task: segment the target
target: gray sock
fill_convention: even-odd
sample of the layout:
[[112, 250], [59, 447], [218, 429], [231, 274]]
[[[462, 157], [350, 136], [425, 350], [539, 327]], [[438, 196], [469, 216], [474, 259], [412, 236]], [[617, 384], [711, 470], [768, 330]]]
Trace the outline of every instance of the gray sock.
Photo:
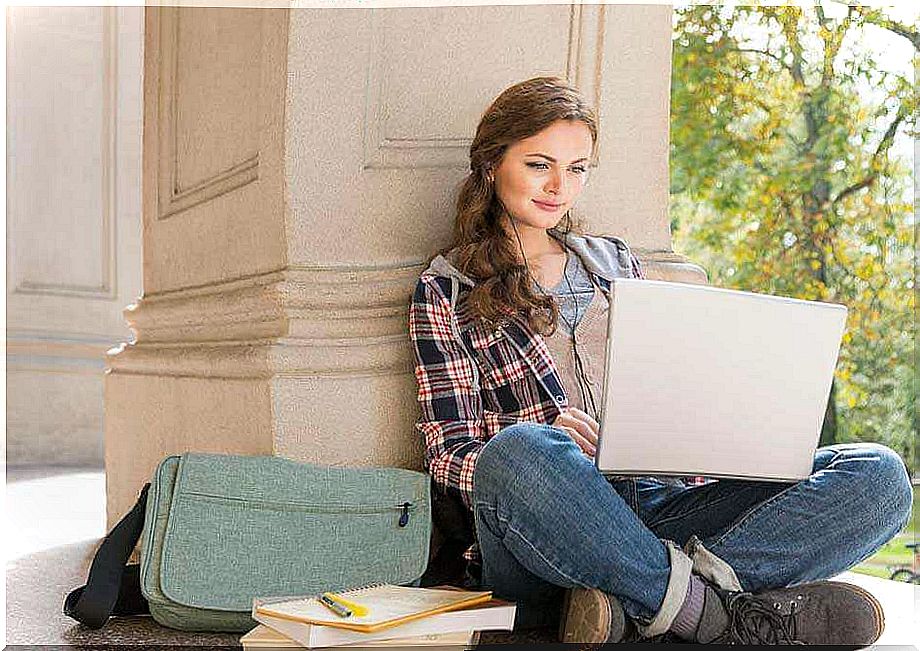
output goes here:
[[691, 574], [686, 596], [683, 604], [670, 628], [670, 630], [683, 639], [693, 640], [702, 615], [704, 603], [704, 598], [706, 586], [696, 574]]

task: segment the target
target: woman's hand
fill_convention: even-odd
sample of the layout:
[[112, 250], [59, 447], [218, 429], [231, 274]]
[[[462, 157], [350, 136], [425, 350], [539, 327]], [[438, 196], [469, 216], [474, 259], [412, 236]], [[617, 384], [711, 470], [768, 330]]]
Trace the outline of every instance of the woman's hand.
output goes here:
[[551, 425], [563, 429], [579, 446], [586, 455], [593, 458], [596, 452], [598, 437], [599, 423], [586, 412], [571, 406], [567, 411], [561, 412]]

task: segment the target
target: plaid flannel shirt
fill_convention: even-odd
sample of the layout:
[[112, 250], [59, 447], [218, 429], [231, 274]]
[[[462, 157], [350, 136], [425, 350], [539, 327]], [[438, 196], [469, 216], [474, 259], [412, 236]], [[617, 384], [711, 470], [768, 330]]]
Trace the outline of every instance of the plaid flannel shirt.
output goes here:
[[[481, 448], [504, 427], [519, 422], [551, 423], [568, 405], [568, 400], [550, 353], [542, 338], [522, 320], [510, 318], [494, 331], [485, 327], [466, 311], [462, 295], [469, 290], [461, 274], [443, 274], [430, 268], [420, 275], [413, 296], [409, 313], [409, 332], [416, 358], [415, 374], [421, 415], [415, 426], [425, 440], [425, 466], [435, 483], [458, 492], [466, 508], [472, 509], [474, 468]], [[623, 249], [629, 260], [628, 269], [618, 275], [645, 278], [641, 264], [620, 239], [610, 238], [612, 242]], [[478, 550], [475, 544], [463, 554], [467, 560], [477, 560]], [[610, 279], [595, 275], [595, 280], [609, 291]]]

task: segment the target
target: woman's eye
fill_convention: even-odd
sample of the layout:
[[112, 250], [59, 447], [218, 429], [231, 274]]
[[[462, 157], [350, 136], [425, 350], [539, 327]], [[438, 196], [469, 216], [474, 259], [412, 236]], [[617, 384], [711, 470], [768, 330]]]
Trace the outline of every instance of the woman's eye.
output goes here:
[[[549, 170], [549, 165], [544, 162], [529, 162], [525, 164], [528, 166], [528, 167], [542, 171]], [[577, 174], [582, 175], [587, 172], [587, 167], [579, 165], [570, 168], [570, 172], [571, 171]]]

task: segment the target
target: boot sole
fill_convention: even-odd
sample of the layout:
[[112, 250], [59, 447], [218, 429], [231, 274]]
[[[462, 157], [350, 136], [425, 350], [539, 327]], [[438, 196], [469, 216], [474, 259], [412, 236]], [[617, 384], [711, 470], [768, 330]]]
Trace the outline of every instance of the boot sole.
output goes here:
[[[574, 588], [566, 591], [563, 603], [562, 617], [559, 632], [559, 640], [564, 643], [603, 643], [608, 641], [608, 636], [612, 633], [611, 628], [613, 620], [610, 601], [602, 597], [594, 597], [598, 602], [588, 604], [589, 607], [582, 607], [580, 612], [576, 613], [578, 619], [573, 621], [572, 614], [573, 600], [572, 595], [576, 590], [587, 591], [583, 588]], [[622, 636], [622, 631], [615, 641], [619, 641]], [[582, 595], [583, 599], [588, 595]]]

